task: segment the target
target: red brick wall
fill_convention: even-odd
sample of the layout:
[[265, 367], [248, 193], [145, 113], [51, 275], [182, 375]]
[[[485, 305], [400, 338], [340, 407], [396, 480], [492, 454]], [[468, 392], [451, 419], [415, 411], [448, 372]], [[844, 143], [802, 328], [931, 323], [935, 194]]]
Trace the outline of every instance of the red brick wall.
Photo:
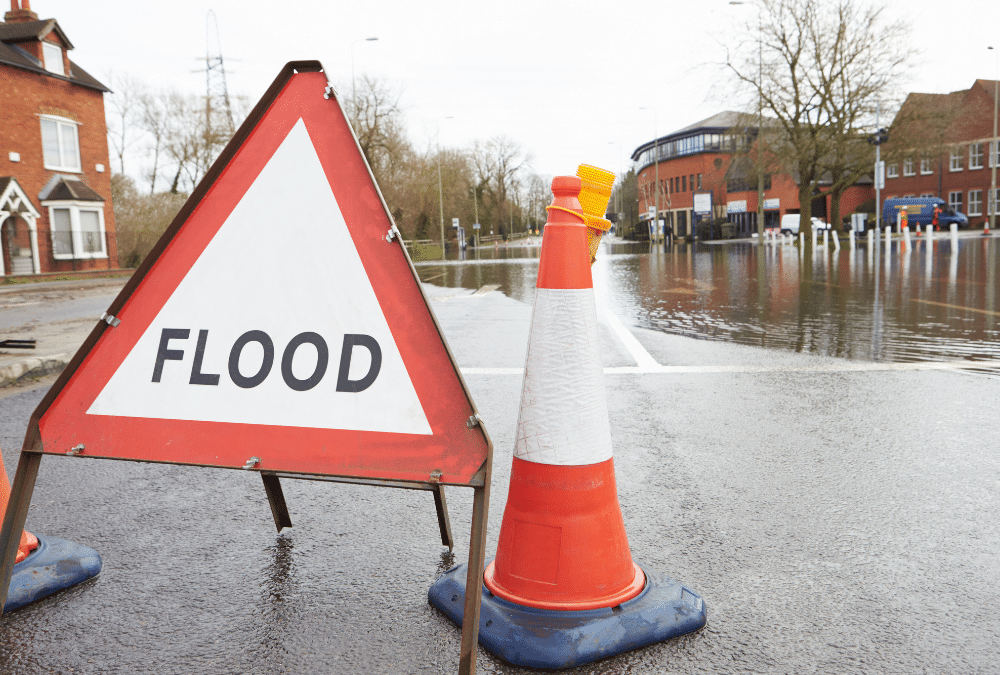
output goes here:
[[[73, 84], [65, 80], [0, 65], [0, 79], [5, 84], [0, 89], [0, 176], [13, 176], [42, 215], [38, 222], [39, 259], [42, 273], [79, 269], [118, 268], [114, 217], [111, 200], [110, 165], [107, 141], [103, 93]], [[108, 258], [57, 261], [53, 258], [48, 210], [39, 203], [38, 194], [56, 172], [77, 176], [105, 199], [104, 212]], [[58, 172], [44, 169], [39, 114], [59, 115], [79, 122], [78, 133], [82, 173]], [[8, 158], [11, 151], [20, 154], [20, 162], [13, 162]], [[97, 164], [104, 166], [103, 173], [96, 170]]]

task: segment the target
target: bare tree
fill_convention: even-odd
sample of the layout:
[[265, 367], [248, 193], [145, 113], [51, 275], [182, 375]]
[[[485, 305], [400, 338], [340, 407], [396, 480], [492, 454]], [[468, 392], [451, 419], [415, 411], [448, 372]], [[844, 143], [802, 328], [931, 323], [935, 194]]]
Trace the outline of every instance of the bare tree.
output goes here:
[[477, 183], [484, 187], [484, 201], [492, 222], [496, 222], [503, 232], [510, 232], [513, 221], [513, 206], [510, 202], [511, 196], [515, 193], [522, 171], [526, 169], [530, 161], [530, 155], [523, 150], [520, 145], [505, 135], [498, 135], [485, 142], [476, 142], [473, 152], [473, 164]]
[[129, 75], [112, 73], [109, 78], [113, 92], [108, 96], [107, 127], [109, 144], [119, 163], [119, 172], [125, 174], [125, 156], [129, 149], [141, 140], [141, 130], [137, 122], [140, 111], [140, 99], [143, 94], [142, 85]]
[[812, 202], [817, 195], [832, 193], [834, 224], [839, 222], [839, 196], [862, 175], [872, 170], [872, 154], [864, 141], [872, 129], [876, 103], [890, 99], [913, 52], [908, 45], [906, 23], [886, 19], [884, 5], [862, 5], [859, 0], [835, 0], [835, 5], [817, 3], [813, 0], [760, 0], [762, 16], [758, 41], [751, 43], [756, 53], [739, 52], [730, 57], [727, 64], [739, 80], [759, 93], [765, 115], [773, 119], [765, 121], [766, 152], [798, 181], [802, 229], [811, 226]]
[[362, 151], [377, 180], [389, 175], [405, 157], [410, 150], [409, 145], [405, 138], [401, 108], [399, 104], [401, 93], [398, 89], [394, 89], [383, 81], [364, 75], [358, 81], [357, 92], [349, 107], [350, 121]]

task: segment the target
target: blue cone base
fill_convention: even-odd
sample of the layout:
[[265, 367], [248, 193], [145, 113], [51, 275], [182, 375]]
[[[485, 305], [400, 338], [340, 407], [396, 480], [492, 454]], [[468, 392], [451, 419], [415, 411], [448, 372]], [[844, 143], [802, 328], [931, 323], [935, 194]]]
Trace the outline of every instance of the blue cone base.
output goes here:
[[[674, 580], [657, 574], [643, 567], [647, 584], [639, 595], [617, 607], [582, 611], [543, 610], [512, 603], [493, 595], [481, 584], [482, 599], [479, 635], [480, 645], [511, 665], [544, 669], [570, 668], [696, 631], [707, 623], [707, 610], [701, 597]], [[461, 564], [449, 570], [431, 586], [428, 595], [430, 603], [460, 626], [463, 620], [467, 564]]]
[[96, 576], [100, 572], [102, 563], [100, 555], [91, 548], [58, 538], [36, 535], [40, 545], [26, 558], [14, 566], [6, 601], [3, 609], [5, 613]]

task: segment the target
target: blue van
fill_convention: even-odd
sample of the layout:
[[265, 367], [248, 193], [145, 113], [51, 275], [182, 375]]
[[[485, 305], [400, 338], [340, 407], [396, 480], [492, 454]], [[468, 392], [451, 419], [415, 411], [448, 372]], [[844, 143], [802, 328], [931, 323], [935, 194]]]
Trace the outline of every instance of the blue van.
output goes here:
[[939, 227], [943, 229], [949, 229], [952, 223], [957, 223], [959, 229], [966, 229], [969, 224], [968, 217], [963, 213], [954, 211], [944, 200], [938, 197], [907, 197], [903, 198], [892, 198], [886, 199], [883, 206], [882, 221], [882, 227], [889, 225], [895, 227], [899, 211], [905, 208], [907, 212], [908, 223], [912, 227], [917, 224], [924, 226], [928, 225], [932, 222], [934, 206], [938, 206], [940, 210], [938, 221]]

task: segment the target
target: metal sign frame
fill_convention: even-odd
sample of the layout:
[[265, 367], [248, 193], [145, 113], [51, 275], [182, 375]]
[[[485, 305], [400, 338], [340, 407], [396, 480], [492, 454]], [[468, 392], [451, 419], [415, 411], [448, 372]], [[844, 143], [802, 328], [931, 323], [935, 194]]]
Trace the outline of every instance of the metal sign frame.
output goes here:
[[[0, 612], [6, 599], [21, 533], [24, 527], [43, 453], [87, 457], [76, 448], [69, 449], [45, 447], [41, 426], [42, 419], [77, 375], [105, 332], [116, 326], [116, 315], [142, 284], [203, 199], [222, 177], [231, 162], [295, 76], [304, 73], [324, 73], [319, 61], [297, 61], [286, 64], [150, 253], [133, 275], [36, 409], [29, 421], [0, 534]], [[481, 433], [484, 446], [483, 464], [466, 480], [450, 479], [439, 470], [430, 472], [425, 479], [394, 479], [374, 472], [370, 475], [275, 470], [250, 461], [243, 467], [222, 466], [256, 471], [260, 473], [277, 530], [292, 525], [280, 483], [281, 478], [342, 482], [431, 491], [434, 495], [443, 545], [453, 546], [444, 492], [444, 485], [470, 487], [474, 489], [467, 586], [475, 590], [481, 586], [485, 560], [485, 542], [492, 469], [493, 445], [427, 297], [419, 283], [418, 276], [349, 123], [348, 129], [391, 227], [385, 240], [399, 246], [427, 311], [471, 411], [466, 425], [470, 433]], [[478, 641], [481, 593], [471, 592], [466, 594], [460, 657], [460, 673], [474, 673]], [[216, 467], [221, 465], [197, 462], [96, 455], [103, 459], [181, 464], [189, 466]], [[329, 83], [317, 95], [330, 100], [344, 114], [343, 107]]]

